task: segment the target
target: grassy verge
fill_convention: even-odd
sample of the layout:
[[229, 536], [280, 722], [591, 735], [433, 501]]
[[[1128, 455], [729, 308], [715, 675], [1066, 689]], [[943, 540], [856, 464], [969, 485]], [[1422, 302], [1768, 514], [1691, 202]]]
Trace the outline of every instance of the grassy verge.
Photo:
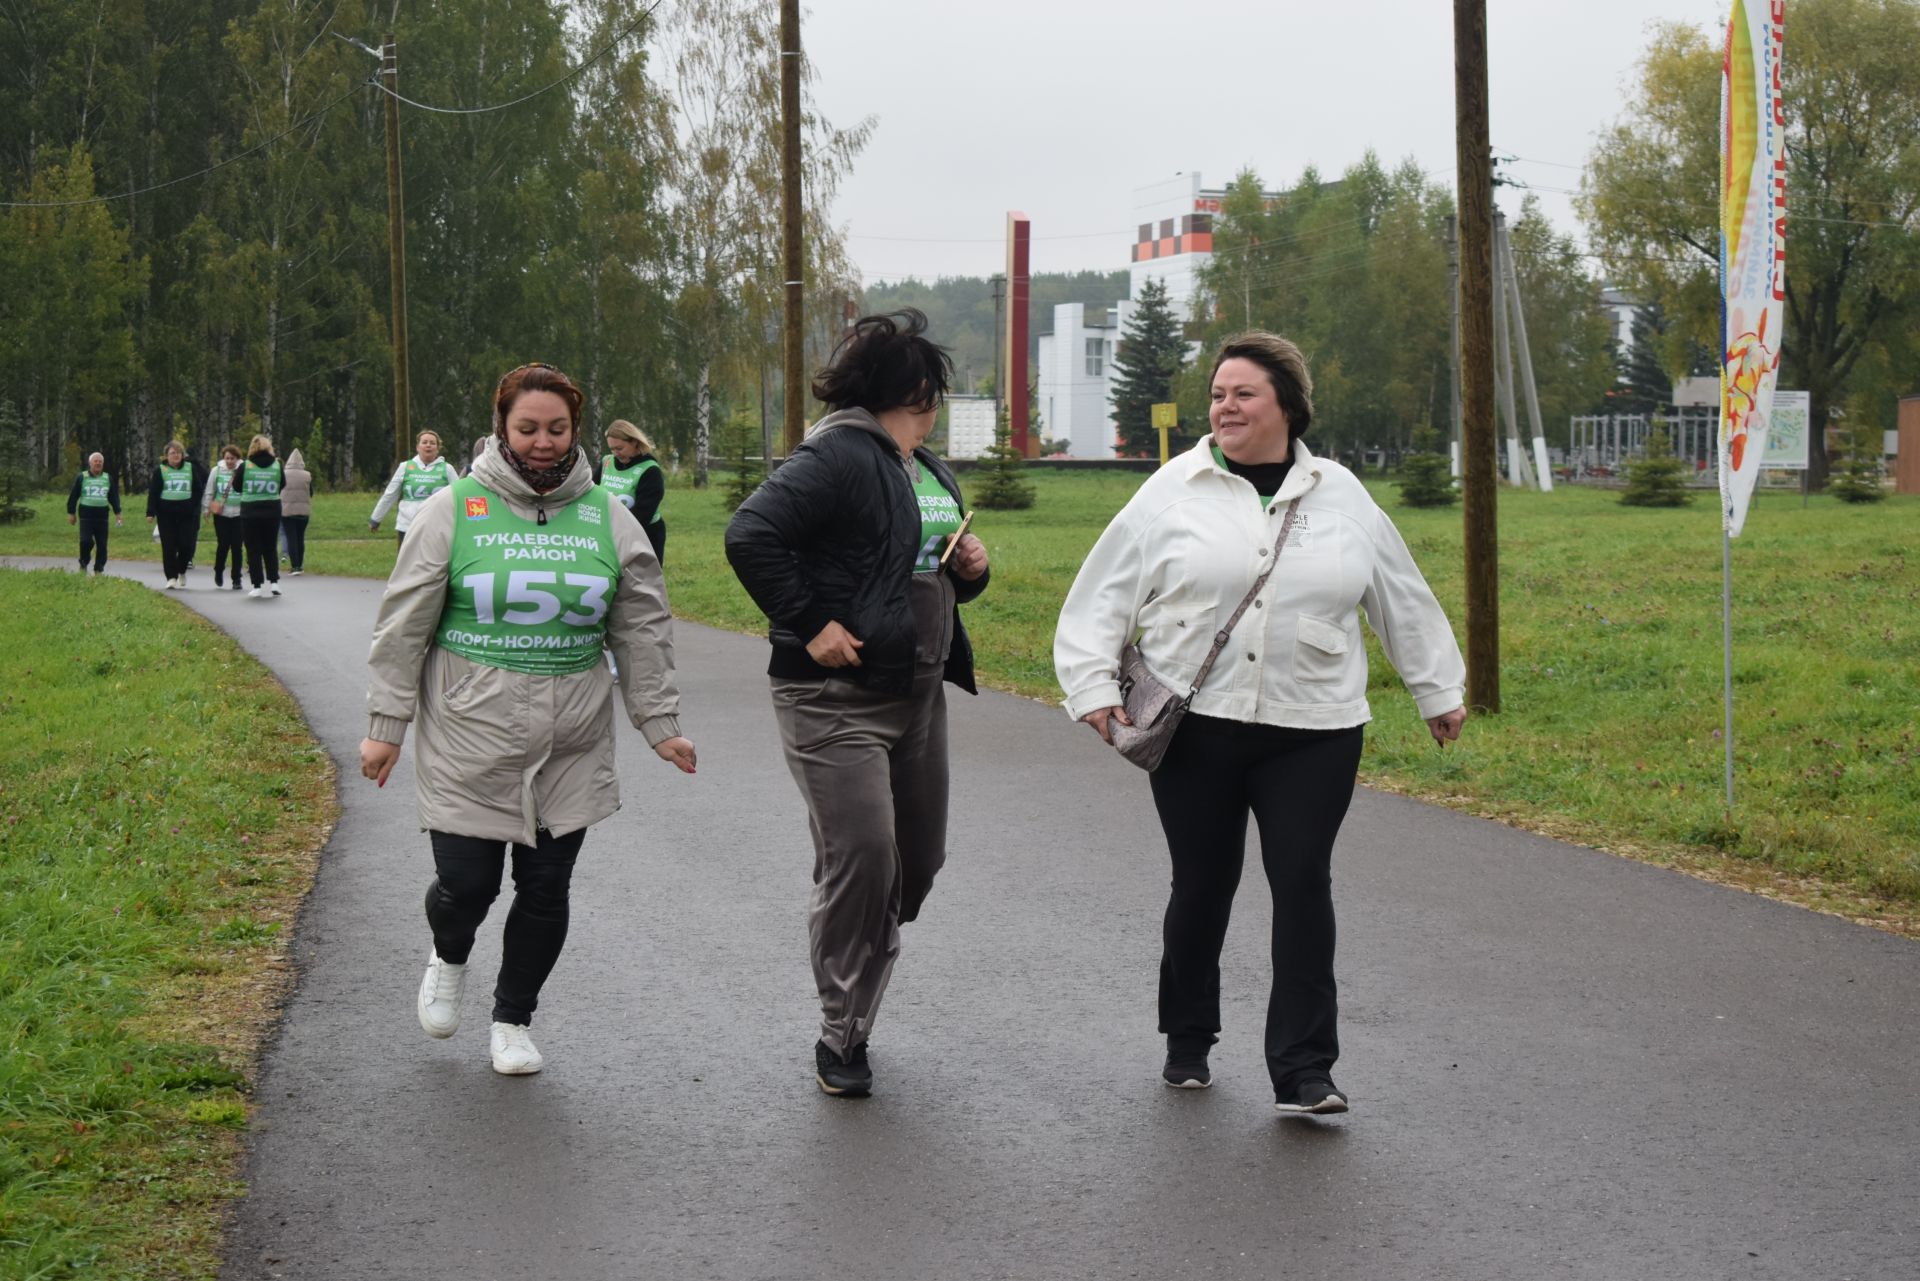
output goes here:
[[294, 913], [311, 879], [314, 854], [335, 816], [332, 772], [289, 697], [257, 663], [208, 624], [143, 586], [60, 573], [0, 571], [0, 1276], [213, 1277], [217, 1267], [221, 1210], [242, 1188], [235, 1178], [256, 1055], [289, 978], [284, 952]]

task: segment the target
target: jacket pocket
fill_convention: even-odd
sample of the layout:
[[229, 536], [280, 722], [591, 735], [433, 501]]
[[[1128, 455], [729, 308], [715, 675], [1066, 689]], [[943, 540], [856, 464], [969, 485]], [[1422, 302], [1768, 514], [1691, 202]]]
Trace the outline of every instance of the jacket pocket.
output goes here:
[[1212, 646], [1215, 634], [1214, 609], [1167, 613], [1156, 619], [1141, 638], [1140, 645], [1143, 656], [1154, 673], [1172, 683], [1189, 684], [1197, 674]]
[[1351, 641], [1346, 629], [1336, 622], [1304, 614], [1297, 618], [1294, 670], [1295, 679], [1304, 684], [1338, 684], [1345, 678]]

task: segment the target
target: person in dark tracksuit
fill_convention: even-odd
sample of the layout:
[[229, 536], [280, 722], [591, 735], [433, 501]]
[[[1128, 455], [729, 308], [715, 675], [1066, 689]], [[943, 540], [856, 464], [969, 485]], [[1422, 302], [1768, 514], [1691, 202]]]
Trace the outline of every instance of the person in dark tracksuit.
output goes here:
[[214, 585], [216, 589], [223, 587], [227, 565], [231, 562], [231, 588], [237, 591], [241, 589], [243, 543], [239, 506], [231, 491], [233, 477], [241, 458], [239, 447], [230, 444], [223, 447], [221, 459], [211, 473], [206, 490], [205, 508], [212, 517], [216, 536], [216, 556], [214, 570]]
[[163, 565], [167, 590], [185, 588], [185, 573], [191, 561], [198, 526], [200, 505], [209, 474], [205, 465], [186, 456], [184, 445], [172, 440], [165, 447], [162, 462], [155, 467], [148, 491], [146, 515], [155, 524], [161, 544]]
[[108, 513], [111, 509], [116, 527], [122, 523], [120, 497], [116, 477], [105, 470], [104, 456], [97, 452], [90, 455], [87, 470], [76, 476], [70, 491], [67, 506], [70, 524], [79, 525], [79, 561], [82, 572], [87, 569], [89, 558], [93, 561], [92, 570], [97, 575], [103, 573], [108, 553]]
[[820, 1037], [815, 1046], [815, 1082], [830, 1096], [864, 1097], [873, 1087], [867, 1044], [900, 947], [900, 925], [915, 920], [946, 857], [949, 782], [944, 681], [974, 693], [972, 650], [957, 607], [980, 596], [988, 582], [988, 554], [977, 538], [963, 532], [961, 491], [948, 468], [924, 445], [952, 375], [946, 352], [924, 336], [925, 316], [909, 310], [857, 321], [812, 389], [831, 409], [780, 468], [739, 507], [726, 532], [727, 557], [750, 596], [770, 620], [772, 699], [790, 769], [808, 807], [816, 857], [810, 919], [811, 957], [821, 1004]]
[[279, 597], [278, 534], [281, 512], [280, 496], [285, 476], [284, 467], [275, 454], [270, 437], [260, 433], [251, 439], [248, 456], [234, 471], [228, 503], [239, 503], [252, 597]]

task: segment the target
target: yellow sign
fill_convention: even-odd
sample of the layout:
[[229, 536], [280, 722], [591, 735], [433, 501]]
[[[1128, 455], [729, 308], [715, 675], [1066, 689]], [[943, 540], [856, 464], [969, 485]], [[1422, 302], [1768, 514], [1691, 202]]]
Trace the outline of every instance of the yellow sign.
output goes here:
[[1159, 403], [1151, 406], [1151, 426], [1161, 429], [1172, 429], [1178, 426], [1177, 403]]

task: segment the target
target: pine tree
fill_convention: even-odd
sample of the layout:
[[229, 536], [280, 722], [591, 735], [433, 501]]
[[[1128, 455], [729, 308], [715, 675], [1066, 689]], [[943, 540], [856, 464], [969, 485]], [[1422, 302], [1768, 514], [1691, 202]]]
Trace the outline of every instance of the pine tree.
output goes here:
[[1656, 419], [1656, 427], [1646, 440], [1643, 455], [1627, 465], [1628, 484], [1621, 498], [1622, 504], [1649, 507], [1679, 507], [1691, 502], [1694, 495], [1685, 488], [1688, 465], [1673, 454], [1663, 420]]
[[1827, 492], [1847, 503], [1871, 503], [1884, 499], [1886, 493], [1881, 482], [1882, 459], [1881, 428], [1876, 422], [1864, 421], [1847, 432], [1847, 444], [1843, 457], [1841, 471], [1829, 480]]
[[731, 472], [724, 498], [725, 507], [730, 512], [736, 510], [759, 486], [763, 480], [764, 460], [753, 455], [754, 431], [744, 420], [737, 419], [726, 428], [726, 455]]
[[996, 510], [1026, 509], [1034, 505], [1035, 489], [1024, 477], [1025, 459], [1012, 446], [1009, 414], [1003, 410], [997, 425], [994, 445], [982, 454], [978, 464], [983, 477], [973, 497], [978, 507]]
[[1186, 344], [1163, 283], [1156, 278], [1148, 279], [1126, 324], [1114, 361], [1113, 419], [1116, 425], [1118, 454], [1131, 457], [1158, 457], [1158, 432], [1151, 424], [1151, 405], [1174, 400], [1172, 382], [1186, 361]]
[[1402, 504], [1410, 507], [1425, 508], [1450, 506], [1458, 500], [1459, 495], [1451, 475], [1450, 459], [1442, 450], [1442, 439], [1437, 430], [1427, 427], [1416, 432], [1413, 438], [1414, 451], [1402, 463], [1402, 479], [1398, 482]]
[[0, 399], [0, 524], [18, 523], [33, 519], [38, 512], [25, 502], [32, 488], [28, 465], [30, 450], [22, 421], [11, 399]]
[[1656, 303], [1637, 308], [1631, 321], [1629, 347], [1620, 353], [1619, 370], [1620, 388], [1612, 398], [1614, 411], [1624, 413], [1653, 414], [1672, 402], [1672, 382], [1662, 363], [1664, 346], [1669, 323], [1662, 309]]

